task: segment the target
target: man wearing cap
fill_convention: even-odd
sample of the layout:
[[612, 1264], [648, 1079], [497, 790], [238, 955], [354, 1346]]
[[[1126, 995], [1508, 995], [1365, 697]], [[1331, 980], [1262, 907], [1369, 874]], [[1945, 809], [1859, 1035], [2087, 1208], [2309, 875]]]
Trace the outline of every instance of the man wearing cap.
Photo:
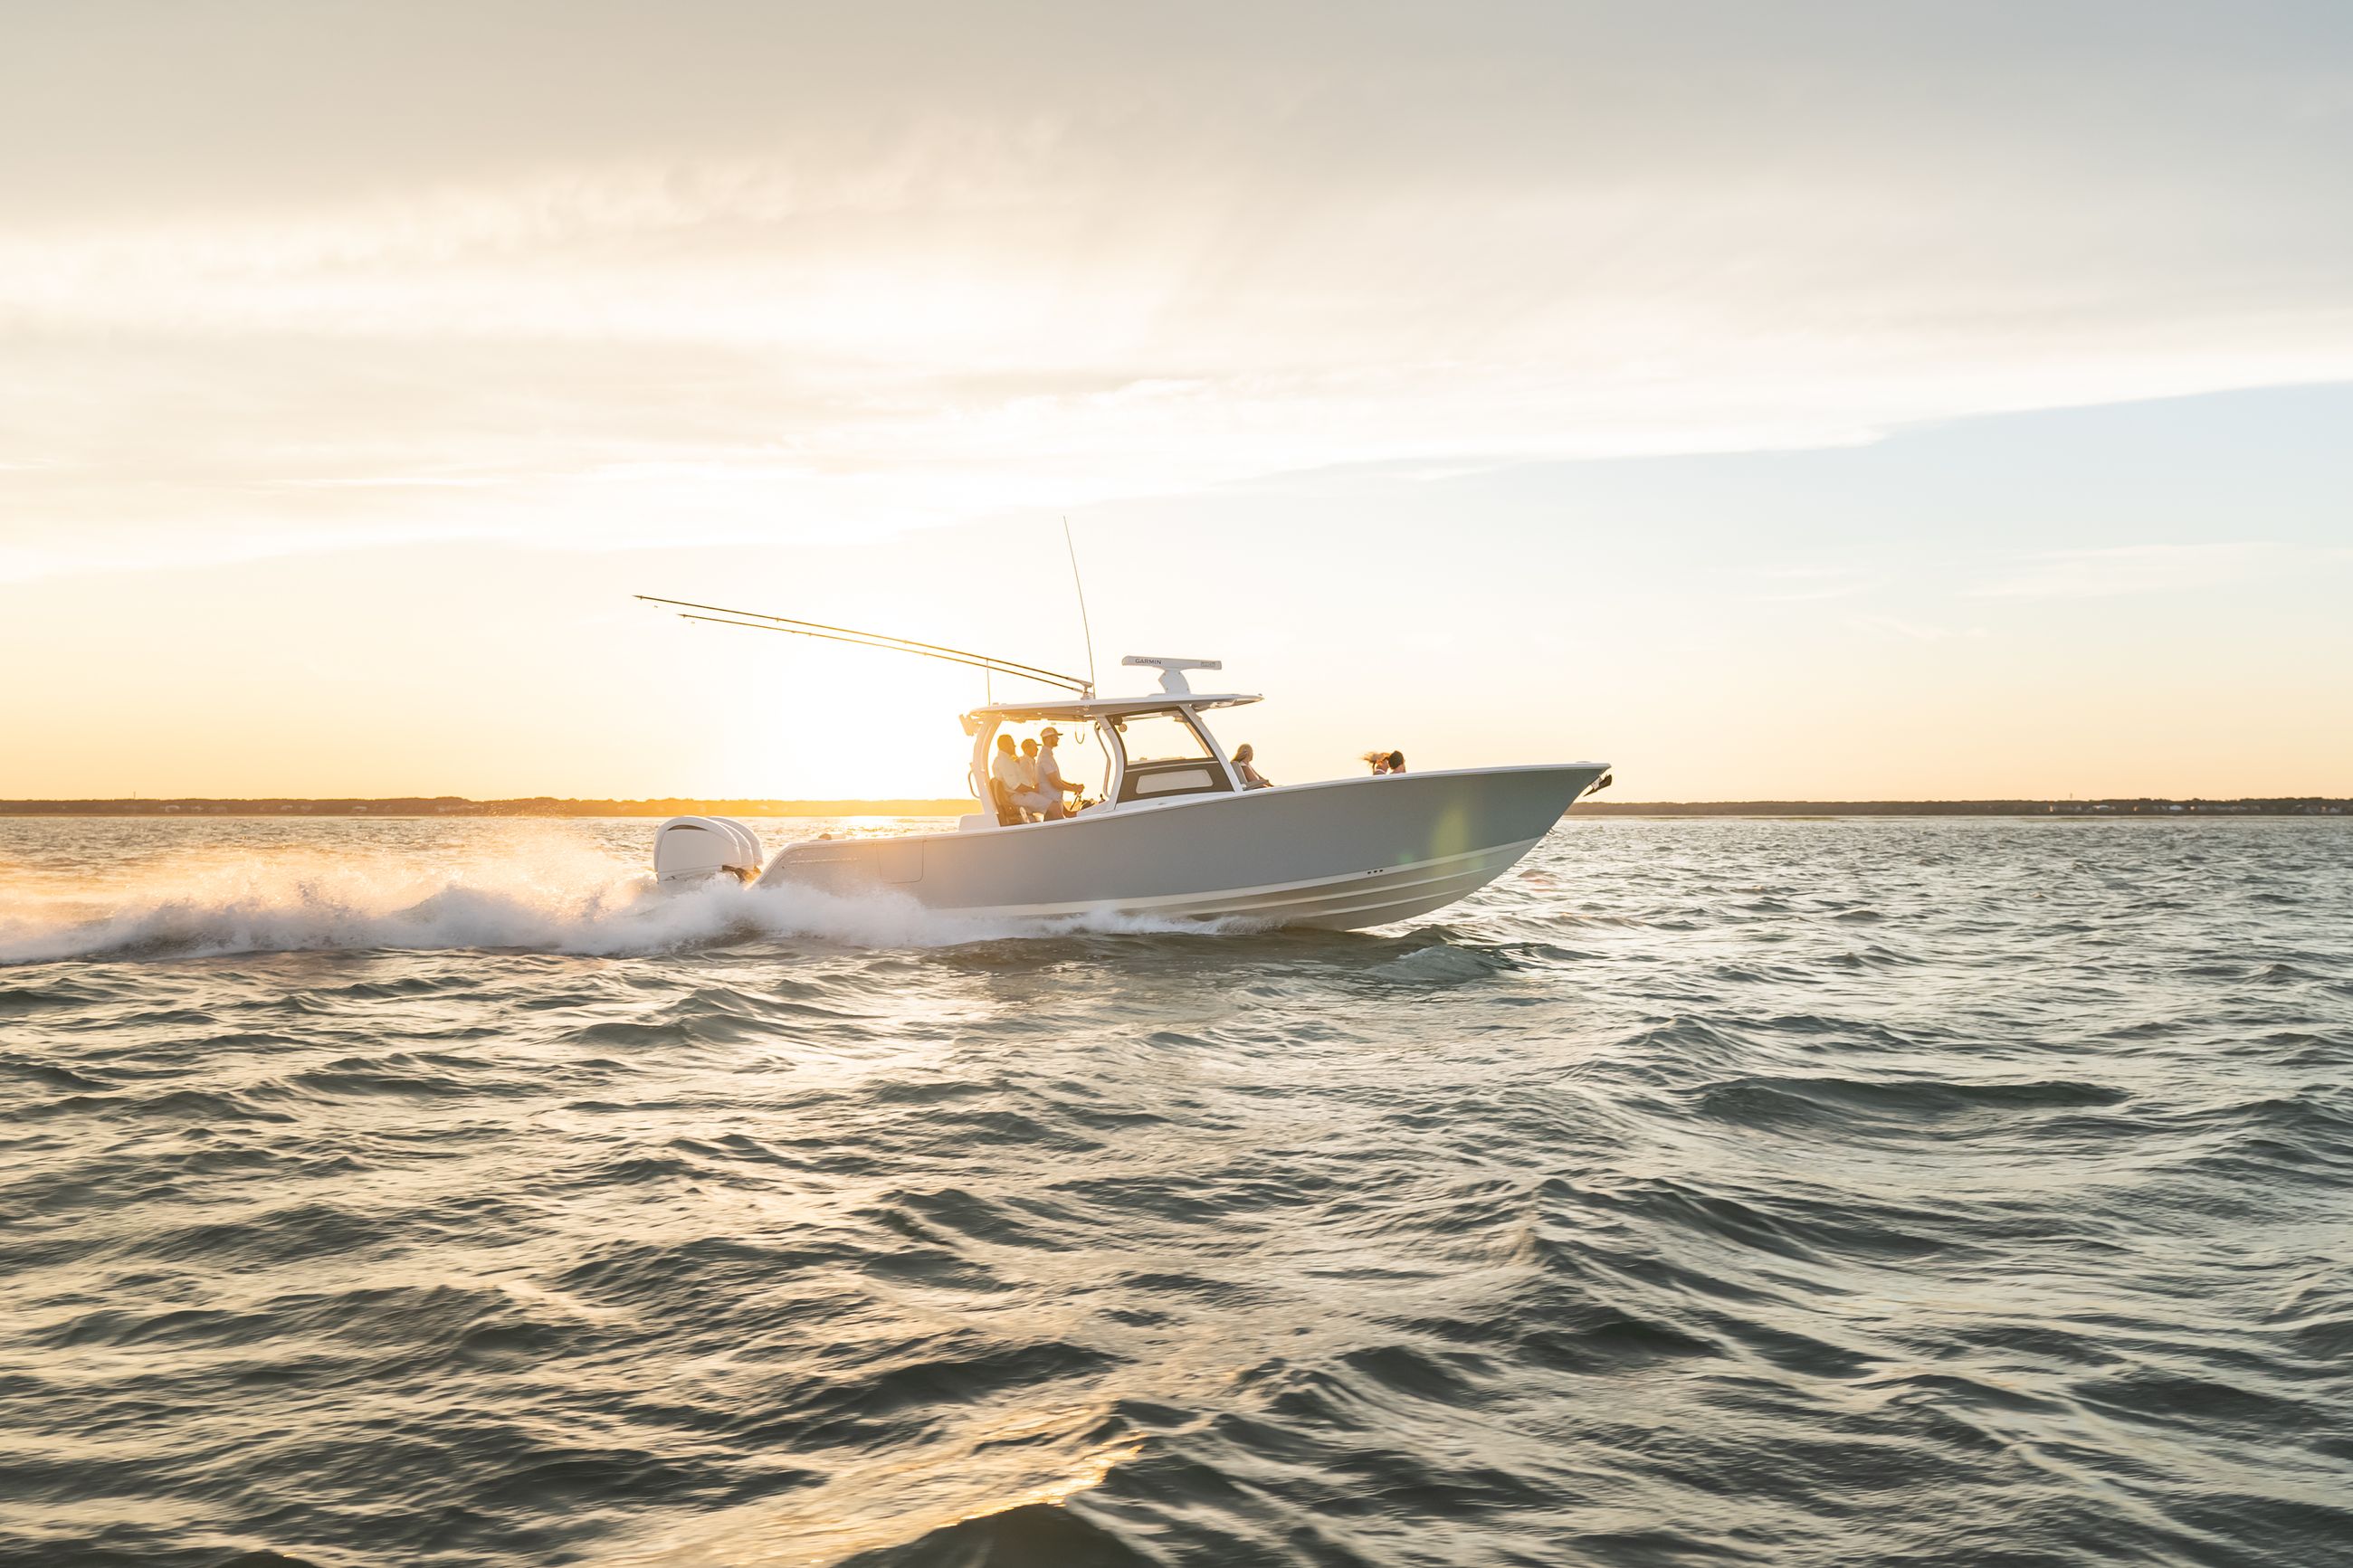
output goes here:
[[1069, 813], [1060, 799], [1064, 793], [1083, 796], [1084, 785], [1065, 781], [1060, 770], [1055, 750], [1060, 739], [1059, 730], [1050, 724], [1039, 736], [1040, 750], [1036, 762], [1036, 788], [1038, 794], [1048, 798], [1050, 805], [1046, 814], [1050, 820], [1067, 816]]

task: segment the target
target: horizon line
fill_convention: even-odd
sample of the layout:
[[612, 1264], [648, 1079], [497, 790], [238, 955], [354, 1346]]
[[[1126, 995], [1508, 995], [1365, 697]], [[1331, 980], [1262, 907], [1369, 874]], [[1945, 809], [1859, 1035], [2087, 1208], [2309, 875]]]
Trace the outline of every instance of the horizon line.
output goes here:
[[[811, 817], [962, 816], [981, 809], [970, 796], [920, 797], [520, 796], [478, 798], [449, 795], [402, 795], [32, 797], [0, 800], [0, 816], [318, 816], [645, 817], [697, 815]], [[1882, 798], [1579, 801], [1572, 809], [1588, 816], [2073, 815], [2353, 815], [2353, 796], [2291, 794], [2232, 797], [2144, 795]]]

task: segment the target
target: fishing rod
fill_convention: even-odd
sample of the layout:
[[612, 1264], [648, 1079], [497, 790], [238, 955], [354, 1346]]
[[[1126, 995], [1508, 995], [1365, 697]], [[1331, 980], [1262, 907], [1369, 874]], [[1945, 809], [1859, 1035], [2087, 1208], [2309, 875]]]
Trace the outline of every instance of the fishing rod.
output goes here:
[[786, 626], [683, 612], [679, 618], [691, 621], [808, 637], [887, 651], [912, 653], [936, 660], [981, 668], [984, 672], [1016, 674], [1027, 679], [1050, 683], [1083, 696], [1092, 694], [1083, 681], [1063, 679], [1008, 666], [987, 656], [966, 657], [957, 652], [931, 652], [909, 645], [902, 639], [870, 638], [807, 631]]
[[795, 618], [638, 594], [638, 600], [676, 608], [686, 620], [779, 632], [890, 651], [907, 653], [1039, 681], [1085, 696], [1093, 695], [1093, 683], [1081, 678], [967, 650]]

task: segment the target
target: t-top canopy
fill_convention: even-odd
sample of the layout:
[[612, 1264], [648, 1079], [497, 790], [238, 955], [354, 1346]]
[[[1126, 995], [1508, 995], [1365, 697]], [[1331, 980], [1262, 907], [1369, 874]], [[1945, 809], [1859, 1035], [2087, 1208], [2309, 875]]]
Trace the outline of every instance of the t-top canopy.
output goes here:
[[1240, 694], [1172, 694], [1165, 692], [1124, 697], [1070, 699], [995, 704], [972, 710], [965, 716], [968, 726], [989, 721], [1072, 721], [1117, 720], [1139, 713], [1234, 707], [1263, 700], [1262, 696]]

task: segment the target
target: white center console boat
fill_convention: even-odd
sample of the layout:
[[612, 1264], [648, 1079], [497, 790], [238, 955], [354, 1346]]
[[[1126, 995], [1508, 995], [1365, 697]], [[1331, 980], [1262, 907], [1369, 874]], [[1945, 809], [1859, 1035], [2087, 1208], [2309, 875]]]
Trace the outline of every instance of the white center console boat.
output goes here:
[[[1097, 697], [1091, 682], [987, 659], [986, 667], [1063, 683], [1070, 696], [985, 705], [965, 714], [975, 796], [989, 802], [993, 743], [1006, 726], [1050, 723], [1069, 734], [1091, 733], [1102, 757], [1101, 796], [1065, 818], [1006, 824], [993, 812], [962, 817], [954, 830], [884, 837], [823, 837], [786, 846], [763, 869], [756, 838], [738, 822], [685, 816], [665, 823], [657, 836], [656, 873], [669, 883], [720, 875], [845, 892], [894, 890], [930, 907], [979, 916], [1050, 917], [1101, 914], [1353, 929], [1409, 919], [1451, 904], [1492, 881], [1528, 852], [1579, 798], [1609, 783], [1609, 764], [1586, 763], [1443, 770], [1250, 788], [1203, 715], [1261, 700], [1257, 695], [1192, 692], [1186, 671], [1219, 668], [1218, 662], [1130, 657], [1124, 663], [1160, 669], [1161, 690], [1135, 697]], [[841, 639], [974, 663], [983, 658], [860, 633]], [[796, 630], [817, 624], [721, 611], [759, 629]], [[1062, 752], [1064, 772], [1076, 773], [1075, 752]]]

